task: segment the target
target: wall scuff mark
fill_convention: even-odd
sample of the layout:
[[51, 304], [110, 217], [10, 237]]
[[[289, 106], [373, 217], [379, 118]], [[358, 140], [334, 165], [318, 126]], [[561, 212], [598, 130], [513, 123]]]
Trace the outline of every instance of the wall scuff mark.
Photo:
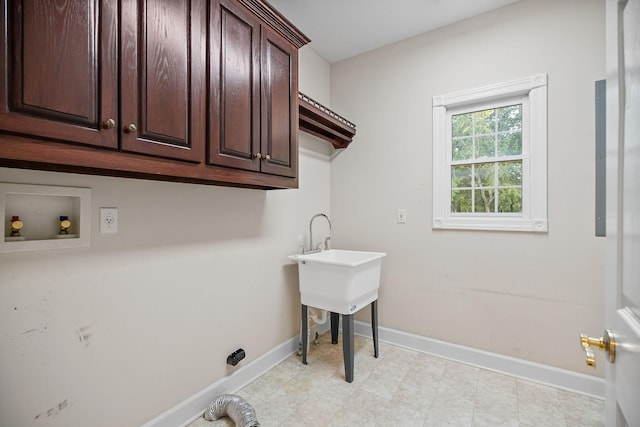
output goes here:
[[36, 420], [46, 414], [47, 417], [53, 417], [57, 415], [62, 411], [70, 406], [70, 403], [67, 398], [57, 405], [51, 408], [46, 411], [36, 415], [33, 420]]
[[81, 344], [85, 345], [83, 346], [88, 346], [89, 344], [88, 340], [93, 334], [94, 333], [90, 331], [90, 325], [86, 325], [88, 326], [81, 327], [76, 330], [76, 333]]

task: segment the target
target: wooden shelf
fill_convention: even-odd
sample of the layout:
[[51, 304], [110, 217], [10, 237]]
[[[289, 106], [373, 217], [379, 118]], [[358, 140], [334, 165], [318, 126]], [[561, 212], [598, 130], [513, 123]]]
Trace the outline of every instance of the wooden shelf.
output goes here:
[[304, 94], [299, 92], [298, 96], [299, 114], [299, 129], [329, 142], [337, 149], [346, 148], [351, 142], [356, 133], [356, 125]]

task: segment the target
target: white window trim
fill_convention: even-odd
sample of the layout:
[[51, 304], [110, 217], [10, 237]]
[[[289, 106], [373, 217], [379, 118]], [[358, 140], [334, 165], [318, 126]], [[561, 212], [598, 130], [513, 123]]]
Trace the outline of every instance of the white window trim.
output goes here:
[[[433, 97], [433, 218], [432, 225], [433, 229], [455, 229], [542, 232], [548, 232], [547, 205], [547, 74], [539, 74], [530, 77]], [[523, 213], [516, 216], [500, 214], [451, 214], [451, 153], [450, 144], [451, 110], [462, 107], [486, 103], [524, 95], [528, 100], [528, 123], [523, 123], [523, 132], [528, 129], [528, 143], [523, 147], [523, 184], [529, 182], [523, 186]]]

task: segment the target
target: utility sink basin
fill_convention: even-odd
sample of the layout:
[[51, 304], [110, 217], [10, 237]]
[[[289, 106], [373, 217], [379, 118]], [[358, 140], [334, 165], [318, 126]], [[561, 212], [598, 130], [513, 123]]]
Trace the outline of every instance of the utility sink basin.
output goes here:
[[288, 258], [299, 263], [299, 285], [302, 304], [342, 314], [352, 314], [369, 304], [377, 300], [380, 281], [381, 262], [386, 253], [343, 250], [332, 249], [315, 253], [292, 255]]

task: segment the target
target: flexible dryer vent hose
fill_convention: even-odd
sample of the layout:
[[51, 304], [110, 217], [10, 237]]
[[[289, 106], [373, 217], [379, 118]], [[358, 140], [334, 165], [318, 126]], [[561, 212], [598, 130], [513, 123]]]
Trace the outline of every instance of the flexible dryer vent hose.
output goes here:
[[236, 395], [228, 394], [224, 394], [219, 396], [211, 402], [203, 417], [208, 421], [214, 421], [224, 416], [228, 416], [235, 422], [237, 427], [259, 427], [260, 425], [257, 419], [256, 414], [252, 406], [241, 397]]

